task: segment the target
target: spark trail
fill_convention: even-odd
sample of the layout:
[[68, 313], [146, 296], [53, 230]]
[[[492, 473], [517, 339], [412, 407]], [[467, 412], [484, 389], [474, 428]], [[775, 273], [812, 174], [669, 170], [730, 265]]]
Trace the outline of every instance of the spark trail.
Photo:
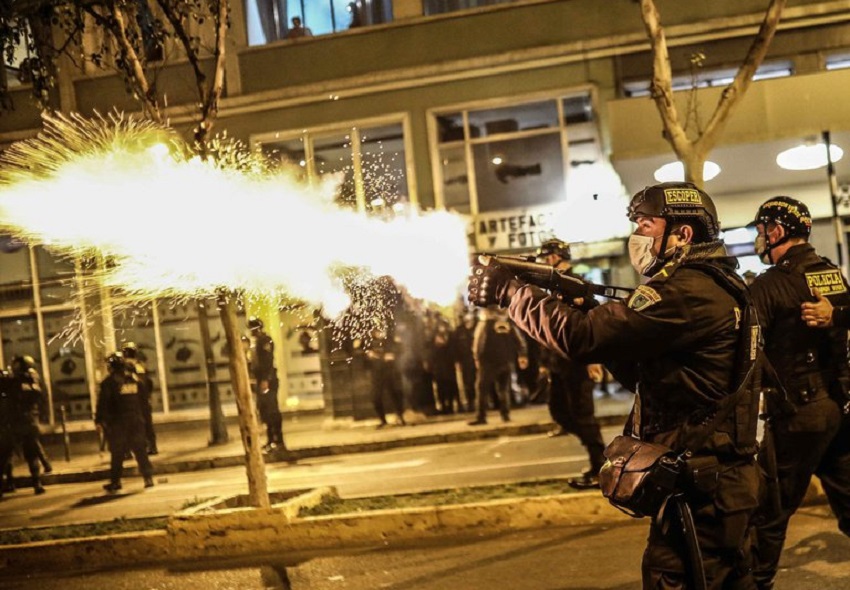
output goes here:
[[445, 212], [411, 213], [385, 221], [334, 205], [337, 179], [324, 180], [312, 187], [298, 182], [292, 173], [271, 167], [261, 157], [219, 144], [206, 160], [195, 155], [173, 132], [148, 122], [117, 114], [94, 118], [47, 116], [39, 137], [15, 144], [0, 157], [0, 230], [71, 256], [98, 254], [110, 261], [102, 277], [106, 284], [141, 298], [213, 296], [221, 288], [258, 298], [295, 299], [322, 306], [332, 317], [350, 304], [338, 271], [355, 268], [376, 276], [389, 275], [413, 296], [445, 304], [453, 301], [468, 272], [466, 229], [462, 218]]

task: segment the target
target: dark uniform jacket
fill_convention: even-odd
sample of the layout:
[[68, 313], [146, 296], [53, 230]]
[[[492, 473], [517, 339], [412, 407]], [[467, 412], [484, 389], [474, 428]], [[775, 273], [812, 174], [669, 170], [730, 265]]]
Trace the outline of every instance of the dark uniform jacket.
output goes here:
[[263, 332], [259, 332], [255, 338], [255, 350], [252, 359], [252, 367], [256, 381], [271, 381], [276, 375], [274, 352], [274, 342], [271, 337]]
[[[801, 303], [816, 300], [810, 291], [816, 287], [835, 306], [850, 305], [850, 290], [839, 269], [826, 259], [819, 256], [809, 243], [792, 246], [781, 259], [757, 278], [751, 287], [751, 293], [765, 331], [765, 350], [788, 395], [788, 402], [797, 407], [795, 415], [785, 415], [791, 428], [818, 432], [818, 421], [823, 422], [821, 406], [829, 402], [830, 397], [842, 404], [845, 400], [850, 371], [848, 367], [847, 328], [814, 329], [807, 327], [800, 314]], [[768, 407], [773, 413], [788, 414], [782, 407], [779, 398], [768, 397]]]
[[[614, 302], [583, 312], [560, 303], [554, 296], [532, 286], [523, 286], [512, 298], [509, 309], [510, 316], [518, 325], [543, 344], [576, 361], [584, 363], [605, 362], [622, 384], [639, 394], [630, 421], [630, 430], [644, 440], [662, 443], [679, 450], [718, 409], [718, 403], [737, 389], [739, 363], [738, 359], [742, 304], [714, 275], [719, 275], [737, 286], [737, 294], [745, 291], [743, 284], [734, 272], [736, 260], [728, 257], [721, 242], [685, 248], [645, 285], [639, 286], [626, 302]], [[754, 452], [757, 415], [757, 396], [751, 391], [740, 402], [744, 417], [735, 411], [701, 447], [708, 452], [751, 457]]]
[[446, 320], [438, 320], [431, 339], [430, 354], [430, 365], [435, 378], [446, 380], [456, 380], [455, 363], [457, 359], [453, 343], [451, 326]]
[[105, 424], [108, 428], [125, 427], [143, 422], [143, 414], [144, 402], [136, 376], [128, 371], [120, 374], [111, 373], [101, 382], [99, 395], [96, 409], [95, 422], [99, 424]]
[[39, 409], [43, 395], [40, 376], [35, 369], [28, 369], [25, 374], [12, 374], [11, 383], [12, 394], [16, 416], [13, 418], [16, 432], [20, 435], [38, 435]]
[[474, 357], [480, 367], [497, 373], [511, 371], [515, 365], [518, 357], [527, 355], [527, 349], [525, 341], [515, 325], [506, 318], [502, 317], [484, 319], [477, 324], [473, 344]]

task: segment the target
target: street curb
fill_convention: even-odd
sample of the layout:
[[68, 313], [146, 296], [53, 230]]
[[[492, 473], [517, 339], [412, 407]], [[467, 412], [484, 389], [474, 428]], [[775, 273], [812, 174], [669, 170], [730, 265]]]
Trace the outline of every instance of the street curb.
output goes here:
[[[270, 453], [263, 456], [267, 464], [296, 462], [307, 459], [352, 454], [366, 453], [418, 446], [468, 442], [506, 436], [521, 436], [543, 434], [551, 430], [554, 424], [549, 421], [527, 424], [505, 424], [484, 429], [473, 427], [463, 431], [440, 434], [427, 434], [382, 441], [374, 441], [298, 448], [284, 452]], [[243, 466], [245, 462], [244, 454], [240, 454], [181, 461], [165, 462], [153, 462], [154, 475], [164, 475], [213, 469]], [[109, 468], [71, 472], [44, 474], [41, 479], [45, 485], [102, 481], [109, 478]], [[602, 416], [598, 418], [601, 426], [621, 425], [625, 422], [626, 416]], [[30, 485], [30, 476], [15, 476], [16, 487], [24, 488]], [[139, 476], [138, 467], [127, 465], [124, 470], [125, 476]]]
[[[545, 527], [627, 523], [634, 520], [615, 510], [597, 491], [561, 495], [497, 500], [478, 503], [376, 511], [365, 513], [298, 518], [296, 509], [276, 506], [270, 509], [227, 509], [210, 513], [180, 514], [172, 517], [166, 530], [11, 545], [0, 548], [0, 575], [5, 578], [29, 576], [34, 572], [69, 574], [113, 569], [172, 566], [184, 569], [200, 569], [224, 563], [292, 565], [318, 555], [337, 555], [365, 549], [411, 547], [430, 542], [488, 537], [515, 531]], [[314, 502], [329, 492], [316, 490], [306, 493], [306, 502]], [[305, 497], [296, 497], [293, 502], [305, 502]]]

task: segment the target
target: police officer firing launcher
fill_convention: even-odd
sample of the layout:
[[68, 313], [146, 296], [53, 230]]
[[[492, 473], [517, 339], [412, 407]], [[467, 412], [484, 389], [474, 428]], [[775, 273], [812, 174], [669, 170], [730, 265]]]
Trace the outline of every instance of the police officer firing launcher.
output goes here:
[[624, 302], [614, 301], [584, 312], [535, 286], [525, 283], [497, 264], [473, 266], [468, 298], [476, 305], [497, 304], [508, 309], [511, 319], [536, 340], [579, 363], [604, 362], [622, 384], [637, 394], [625, 431], [637, 445], [647, 442], [668, 446], [674, 455], [688, 460], [673, 490], [685, 505], [676, 504], [680, 512], [689, 512], [693, 518], [691, 544], [686, 543], [680, 526], [670, 526], [669, 510], [654, 514], [642, 566], [644, 589], [687, 587], [703, 562], [706, 587], [752, 587], [747, 527], [758, 501], [759, 471], [755, 461], [758, 393], [752, 381], [751, 337], [757, 333], [745, 287], [735, 272], [736, 260], [728, 256], [719, 236], [719, 224], [715, 207], [709, 195], [690, 183], [665, 183], [645, 188], [633, 196], [628, 210], [629, 218], [638, 226], [628, 241], [632, 265], [640, 273], [651, 278]]

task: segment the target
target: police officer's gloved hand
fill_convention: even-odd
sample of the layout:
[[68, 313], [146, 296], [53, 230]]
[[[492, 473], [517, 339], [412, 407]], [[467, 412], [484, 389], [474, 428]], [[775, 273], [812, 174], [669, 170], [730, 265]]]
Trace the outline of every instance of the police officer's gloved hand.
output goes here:
[[473, 266], [468, 286], [469, 302], [475, 305], [483, 307], [494, 304], [504, 307], [508, 306], [513, 295], [523, 284], [509, 270], [489, 260], [489, 264], [478, 263]]

